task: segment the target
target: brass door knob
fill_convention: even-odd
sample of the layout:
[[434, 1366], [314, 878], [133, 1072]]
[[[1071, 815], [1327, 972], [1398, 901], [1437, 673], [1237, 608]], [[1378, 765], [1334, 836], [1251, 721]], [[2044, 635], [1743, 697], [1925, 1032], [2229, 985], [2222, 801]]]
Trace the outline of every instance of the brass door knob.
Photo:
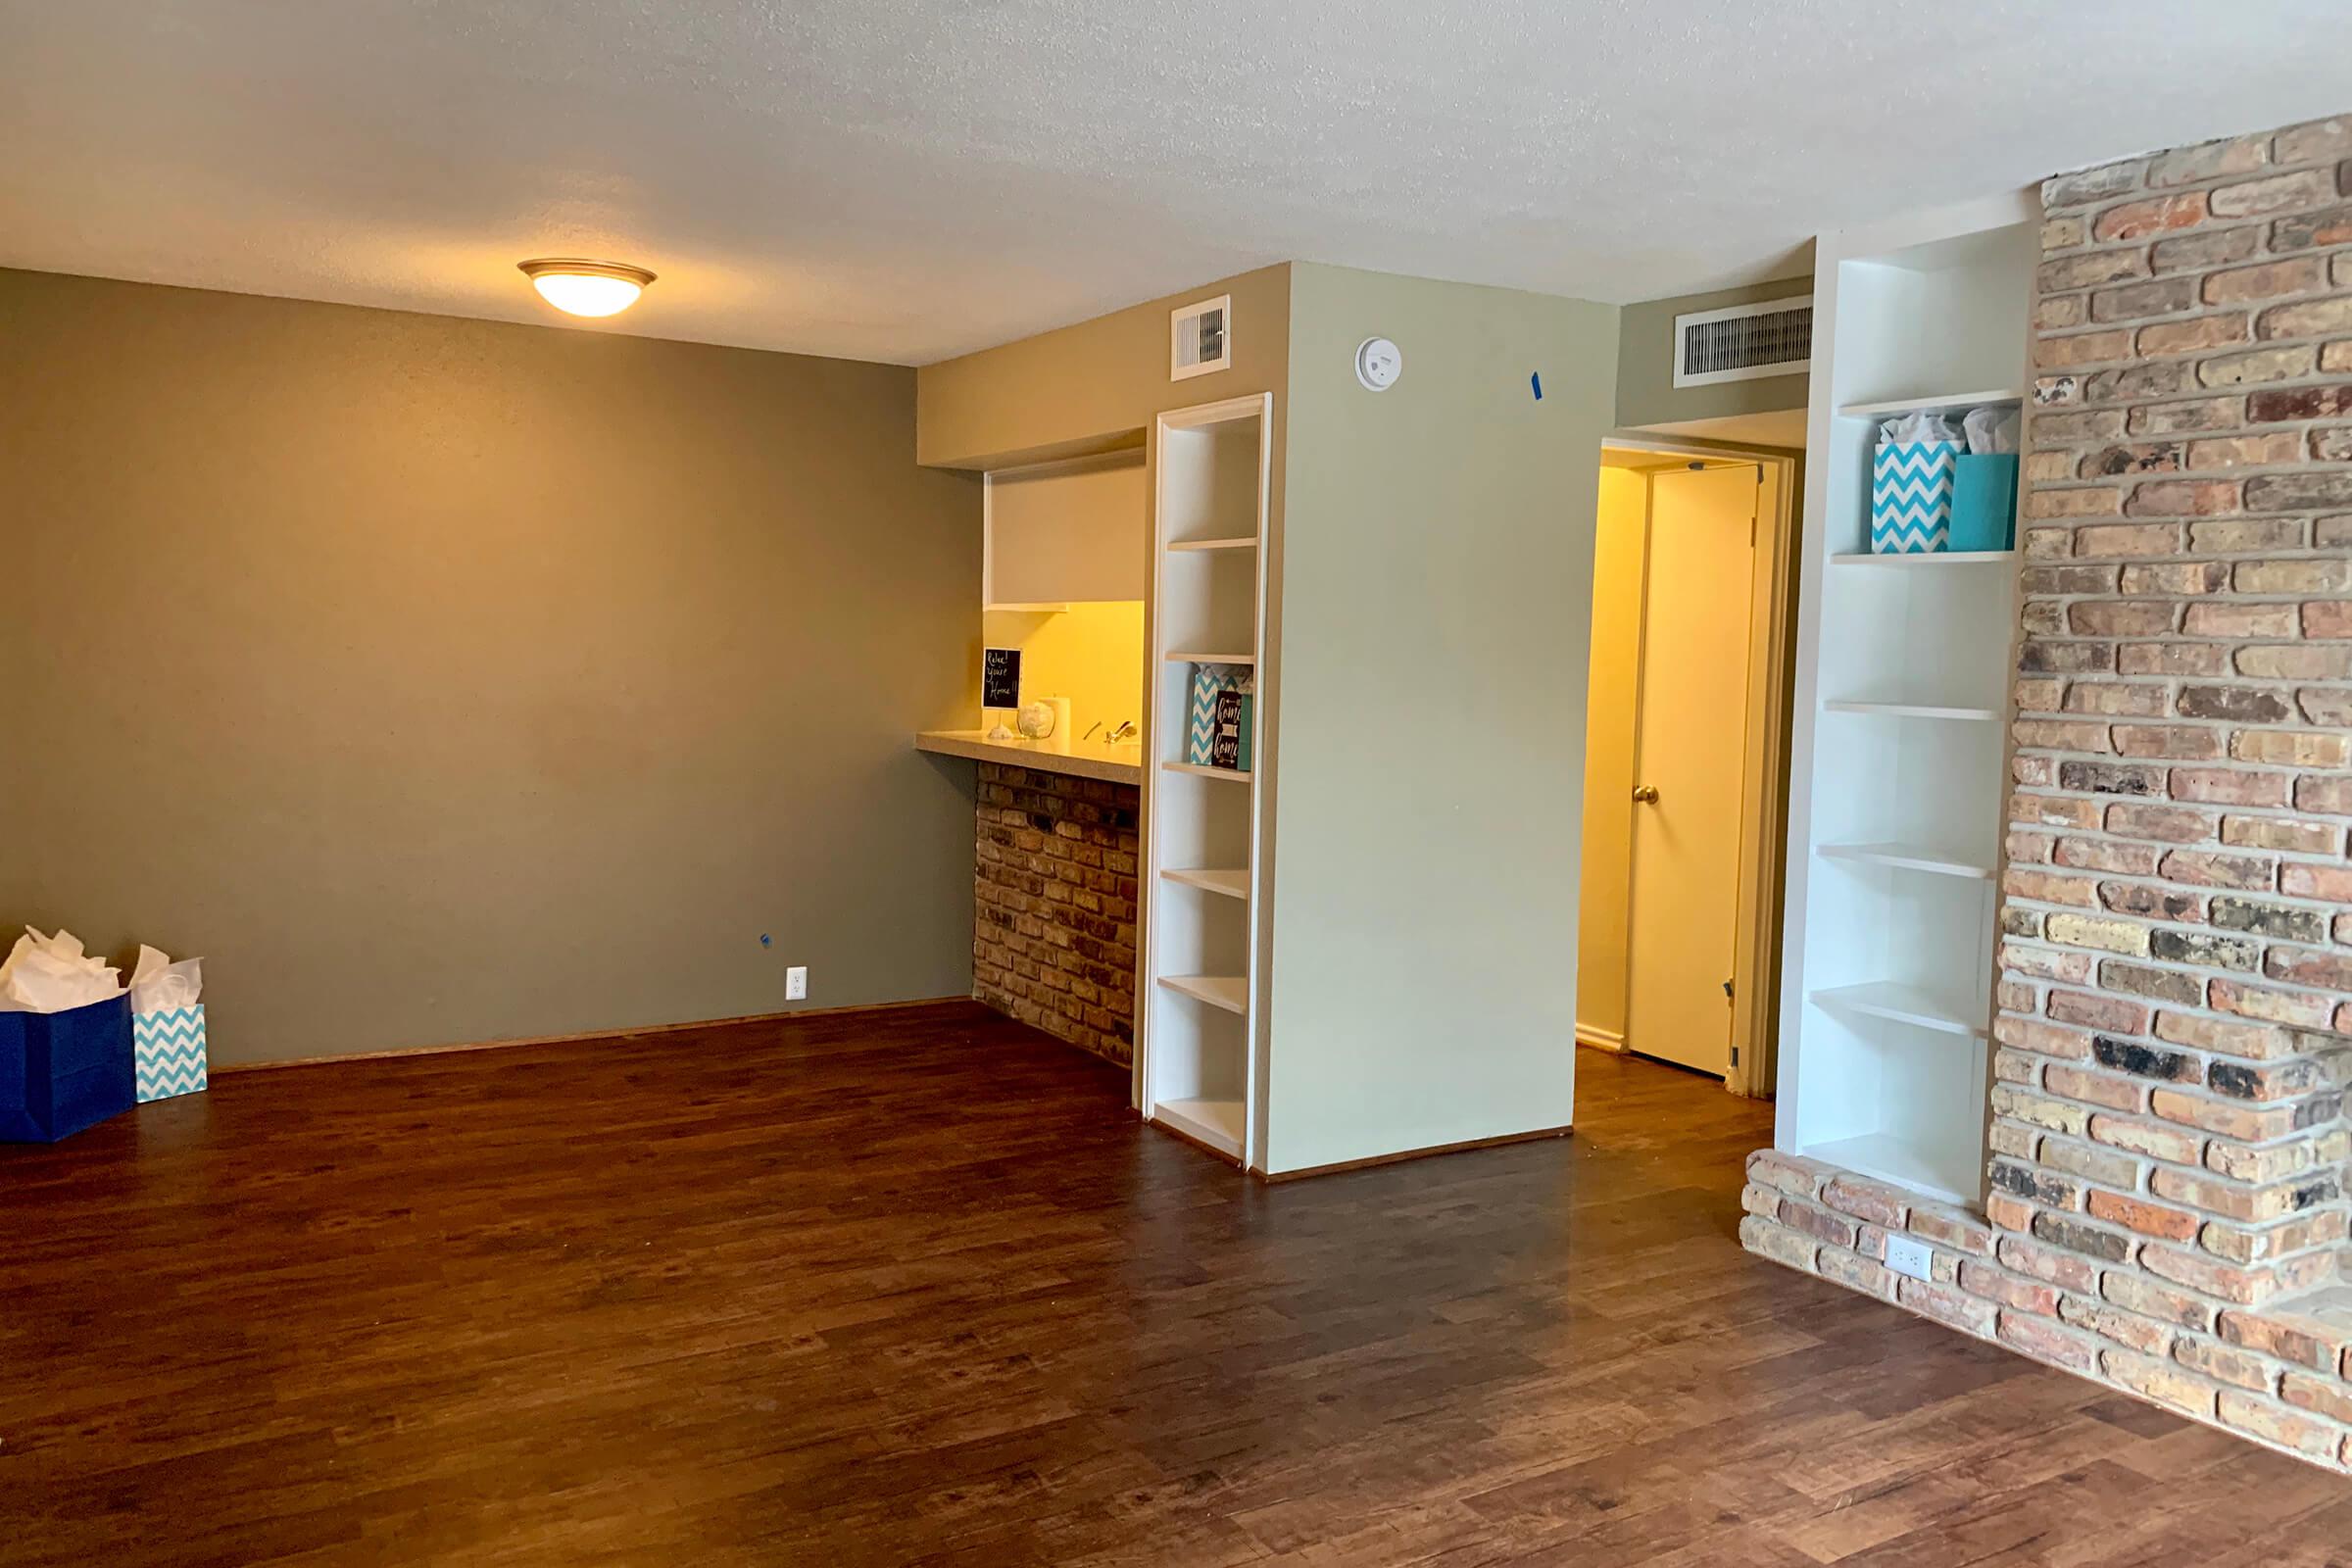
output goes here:
[[1634, 788], [1633, 799], [1636, 803], [1654, 805], [1660, 800], [1659, 792], [1654, 786], [1643, 785]]

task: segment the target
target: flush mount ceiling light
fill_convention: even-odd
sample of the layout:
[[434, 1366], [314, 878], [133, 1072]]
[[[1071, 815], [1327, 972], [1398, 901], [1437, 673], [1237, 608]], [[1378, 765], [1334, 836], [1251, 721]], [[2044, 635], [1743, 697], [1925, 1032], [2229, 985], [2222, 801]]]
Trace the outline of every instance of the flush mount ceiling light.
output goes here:
[[633, 266], [577, 259], [539, 259], [517, 264], [541, 296], [558, 309], [576, 316], [597, 318], [612, 316], [630, 307], [656, 276], [652, 271]]

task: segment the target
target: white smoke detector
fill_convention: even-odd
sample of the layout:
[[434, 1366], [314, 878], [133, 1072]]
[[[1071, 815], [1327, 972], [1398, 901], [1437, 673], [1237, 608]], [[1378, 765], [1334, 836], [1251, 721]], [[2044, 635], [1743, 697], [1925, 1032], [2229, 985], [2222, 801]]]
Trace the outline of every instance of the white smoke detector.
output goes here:
[[1354, 365], [1356, 376], [1361, 385], [1372, 392], [1384, 391], [1396, 383], [1401, 372], [1401, 355], [1396, 344], [1383, 336], [1366, 338], [1355, 350]]

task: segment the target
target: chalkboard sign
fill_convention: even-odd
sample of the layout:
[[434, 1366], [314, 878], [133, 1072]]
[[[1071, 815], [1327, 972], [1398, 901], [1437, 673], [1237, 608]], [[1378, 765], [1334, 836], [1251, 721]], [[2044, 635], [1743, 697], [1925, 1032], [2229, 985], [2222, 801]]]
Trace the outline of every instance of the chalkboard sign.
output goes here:
[[1222, 769], [1248, 771], [1250, 767], [1250, 734], [1252, 718], [1253, 695], [1228, 689], [1216, 693], [1210, 748], [1209, 765]]
[[1013, 709], [1019, 706], [1020, 665], [1021, 654], [1017, 649], [986, 648], [984, 652], [983, 706], [989, 709]]

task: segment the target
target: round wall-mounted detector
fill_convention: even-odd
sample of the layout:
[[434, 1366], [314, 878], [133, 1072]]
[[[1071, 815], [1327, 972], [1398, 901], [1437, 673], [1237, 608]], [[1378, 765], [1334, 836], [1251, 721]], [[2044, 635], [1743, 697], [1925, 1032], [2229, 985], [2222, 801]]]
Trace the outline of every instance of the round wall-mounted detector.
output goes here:
[[1370, 391], [1383, 391], [1394, 385], [1401, 373], [1401, 354], [1395, 343], [1383, 337], [1374, 336], [1365, 340], [1356, 349], [1354, 360], [1355, 372], [1360, 384]]

